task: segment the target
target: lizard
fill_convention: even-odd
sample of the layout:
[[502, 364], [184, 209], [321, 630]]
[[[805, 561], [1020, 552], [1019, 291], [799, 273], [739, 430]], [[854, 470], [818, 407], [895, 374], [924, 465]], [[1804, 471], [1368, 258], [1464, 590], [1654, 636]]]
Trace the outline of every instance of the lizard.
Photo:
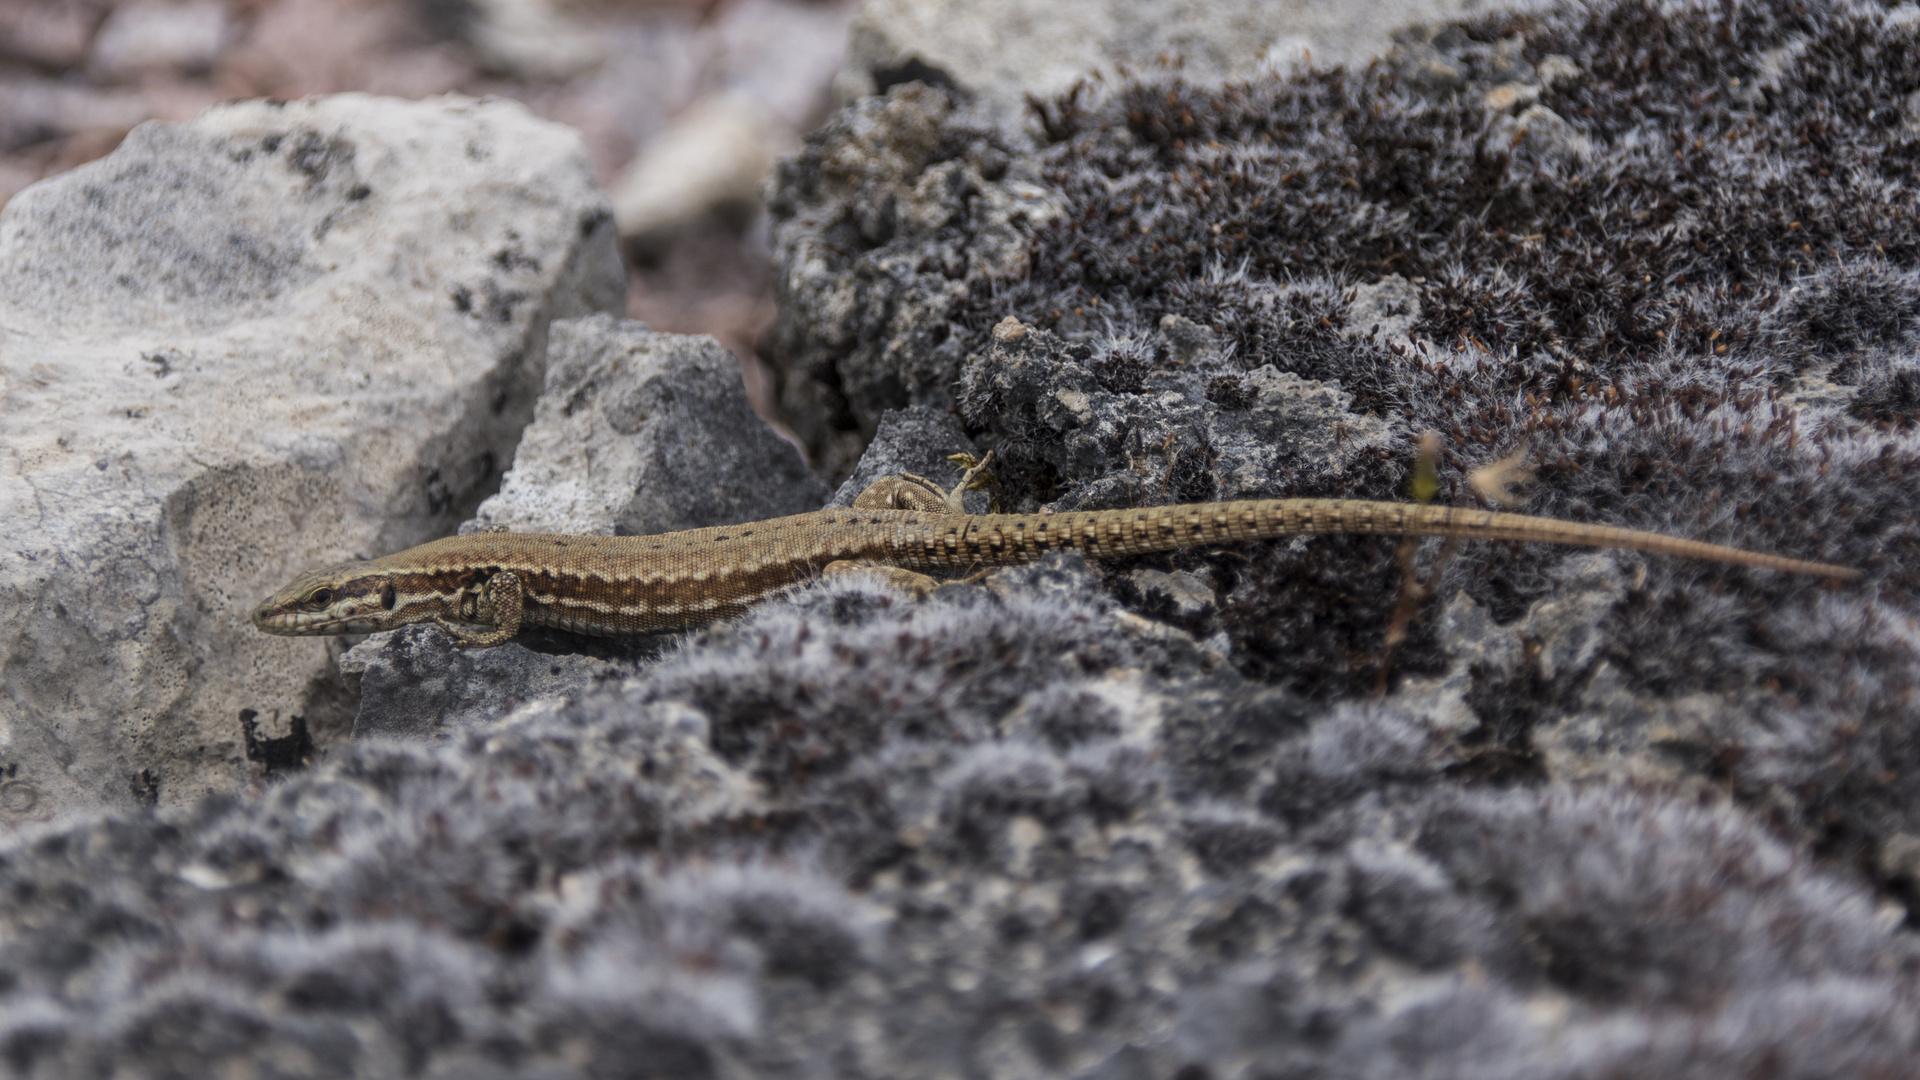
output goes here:
[[498, 646], [529, 626], [595, 635], [642, 634], [681, 629], [739, 615], [754, 604], [818, 577], [870, 571], [920, 594], [937, 583], [927, 572], [964, 573], [1034, 561], [1048, 551], [1072, 550], [1097, 558], [1327, 533], [1429, 536], [1553, 543], [1695, 558], [1849, 581], [1862, 577], [1853, 569], [1625, 528], [1442, 505], [1346, 499], [1279, 498], [1058, 513], [969, 515], [960, 503], [993, 458], [990, 452], [950, 492], [912, 473], [878, 479], [846, 509], [828, 509], [757, 522], [633, 536], [515, 533], [497, 529], [435, 540], [385, 557], [324, 567], [300, 576], [253, 609], [251, 622], [262, 631], [283, 635], [364, 634], [421, 622], [439, 625], [462, 647]]

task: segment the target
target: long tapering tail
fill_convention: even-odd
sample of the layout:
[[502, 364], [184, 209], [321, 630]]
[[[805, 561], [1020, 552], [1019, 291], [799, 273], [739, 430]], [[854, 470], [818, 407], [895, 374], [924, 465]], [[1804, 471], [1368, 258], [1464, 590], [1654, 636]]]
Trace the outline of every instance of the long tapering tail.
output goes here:
[[1858, 580], [1862, 574], [1855, 569], [1629, 529], [1506, 513], [1441, 506], [1338, 499], [1283, 499], [1239, 501], [1049, 515], [995, 515], [976, 519], [969, 546], [1038, 551], [1067, 546], [1095, 556], [1114, 556], [1317, 533], [1366, 533], [1405, 536], [1439, 536], [1548, 543], [1631, 550], [1816, 575], [1842, 581]]

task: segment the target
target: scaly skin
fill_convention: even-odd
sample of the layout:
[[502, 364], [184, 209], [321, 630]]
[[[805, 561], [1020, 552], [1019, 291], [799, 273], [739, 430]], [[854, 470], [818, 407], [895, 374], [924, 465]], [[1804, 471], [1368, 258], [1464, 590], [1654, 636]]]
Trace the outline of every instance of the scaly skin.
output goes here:
[[368, 562], [349, 563], [310, 572], [274, 594], [252, 614], [255, 625], [268, 633], [302, 635], [368, 633], [425, 621], [442, 625], [464, 646], [504, 643], [524, 626], [543, 626], [585, 634], [624, 635], [680, 628], [731, 617], [792, 586], [863, 563], [893, 569], [897, 580], [930, 573], [953, 574], [1031, 562], [1050, 550], [1074, 550], [1099, 558], [1319, 533], [1365, 533], [1554, 543], [1696, 558], [1850, 581], [1860, 577], [1856, 570], [1633, 530], [1452, 507], [1334, 499], [1257, 500], [1059, 514], [969, 515], [957, 511], [959, 488], [947, 496], [918, 478], [888, 478], [868, 489], [852, 509], [820, 511], [754, 523], [630, 537], [491, 532], [442, 539]]

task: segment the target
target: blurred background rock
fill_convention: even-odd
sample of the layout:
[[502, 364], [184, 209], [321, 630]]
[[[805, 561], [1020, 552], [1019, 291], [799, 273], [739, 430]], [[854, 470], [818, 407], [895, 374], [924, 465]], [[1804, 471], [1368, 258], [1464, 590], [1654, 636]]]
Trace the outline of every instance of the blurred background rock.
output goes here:
[[711, 333], [741, 358], [757, 404], [767, 399], [752, 346], [773, 315], [757, 186], [774, 159], [825, 118], [857, 4], [851, 0], [103, 0], [0, 0], [0, 205], [33, 182], [109, 153], [134, 126], [146, 120], [184, 121], [220, 100], [256, 97], [288, 99], [353, 89], [411, 99], [450, 92], [510, 98], [581, 132], [600, 183], [613, 193], [628, 257], [630, 314], [663, 331]]
[[628, 314], [662, 331], [712, 334], [739, 357], [755, 410], [792, 441], [775, 410], [774, 370], [757, 353], [775, 312], [760, 188], [772, 165], [841, 104], [913, 79], [965, 90], [998, 127], [1020, 132], [1028, 96], [1057, 94], [1088, 70], [1176, 63], [1202, 82], [1296, 64], [1360, 61], [1384, 51], [1393, 28], [1472, 12], [1477, 0], [1379, 0], [1358, 6], [1309, 0], [1093, 0], [1064, 4], [1024, 0], [512, 0], [0, 0], [0, 204], [35, 181], [105, 155], [143, 120], [185, 121], [216, 101], [258, 97], [285, 99], [354, 90], [405, 98], [454, 93], [511, 98], [578, 130], [615, 205], [628, 266]]

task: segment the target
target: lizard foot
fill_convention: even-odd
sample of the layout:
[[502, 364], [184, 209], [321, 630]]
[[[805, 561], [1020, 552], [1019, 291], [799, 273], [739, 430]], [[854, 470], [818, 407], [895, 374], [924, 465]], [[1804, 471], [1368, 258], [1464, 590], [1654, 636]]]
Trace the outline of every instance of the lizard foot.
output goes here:
[[913, 594], [916, 599], [922, 599], [942, 583], [927, 575], [895, 567], [844, 560], [838, 560], [827, 565], [822, 572], [823, 577], [830, 578], [863, 575], [874, 578]]
[[964, 515], [963, 497], [966, 491], [990, 486], [995, 482], [988, 468], [995, 454], [990, 450], [983, 458], [975, 459], [969, 454], [954, 454], [947, 459], [964, 469], [962, 480], [949, 492], [929, 479], [909, 473], [883, 477], [867, 487], [853, 502], [854, 509], [902, 509], [922, 512]]

